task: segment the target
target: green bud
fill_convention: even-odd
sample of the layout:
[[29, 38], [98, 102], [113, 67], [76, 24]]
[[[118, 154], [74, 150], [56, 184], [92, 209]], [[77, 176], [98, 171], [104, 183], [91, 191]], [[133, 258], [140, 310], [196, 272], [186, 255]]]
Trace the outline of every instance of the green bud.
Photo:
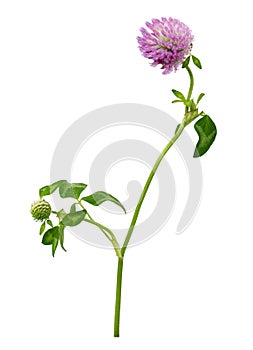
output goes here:
[[41, 200], [34, 202], [31, 206], [31, 211], [30, 211], [33, 217], [36, 221], [42, 221], [49, 218], [49, 217], [51, 213], [51, 207], [49, 203], [47, 201], [43, 200]]

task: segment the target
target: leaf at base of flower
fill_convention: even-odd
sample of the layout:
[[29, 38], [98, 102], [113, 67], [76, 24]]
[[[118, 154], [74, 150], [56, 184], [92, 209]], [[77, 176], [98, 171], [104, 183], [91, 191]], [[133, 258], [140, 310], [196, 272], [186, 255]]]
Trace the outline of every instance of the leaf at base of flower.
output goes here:
[[192, 55], [192, 58], [193, 62], [195, 65], [196, 66], [200, 69], [202, 69], [202, 65], [200, 61], [197, 57]]
[[44, 231], [46, 226], [46, 222], [45, 221], [41, 224], [40, 229], [39, 235], [40, 234], [41, 235]]
[[186, 68], [189, 64], [190, 60], [190, 56], [188, 56], [184, 62], [183, 61], [182, 68]]
[[47, 224], [52, 227], [53, 227], [53, 224], [51, 220], [49, 220], [51, 219], [47, 220]]

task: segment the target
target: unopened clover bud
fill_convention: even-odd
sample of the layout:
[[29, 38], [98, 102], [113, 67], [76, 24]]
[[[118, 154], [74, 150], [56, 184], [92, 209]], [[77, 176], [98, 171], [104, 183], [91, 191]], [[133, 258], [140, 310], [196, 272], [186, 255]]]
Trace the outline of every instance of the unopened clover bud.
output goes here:
[[47, 201], [43, 200], [38, 200], [31, 205], [31, 211], [30, 211], [34, 219], [38, 221], [42, 221], [48, 219], [51, 213], [51, 207], [49, 203]]

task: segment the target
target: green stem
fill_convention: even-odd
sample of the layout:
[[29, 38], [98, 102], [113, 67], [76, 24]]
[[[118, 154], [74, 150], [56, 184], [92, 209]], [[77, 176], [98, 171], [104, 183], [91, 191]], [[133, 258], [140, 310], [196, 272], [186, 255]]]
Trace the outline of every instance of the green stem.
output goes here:
[[119, 337], [120, 333], [120, 319], [121, 299], [121, 295], [122, 281], [123, 261], [123, 256], [122, 258], [118, 258], [117, 278], [116, 291], [115, 311], [114, 326], [114, 337]]
[[115, 313], [114, 324], [114, 337], [119, 337], [120, 317], [121, 295], [122, 281], [123, 259], [126, 250], [134, 229], [141, 207], [147, 192], [154, 176], [158, 167], [165, 155], [181, 134], [183, 132], [185, 125], [185, 121], [183, 120], [172, 139], [170, 141], [161, 153], [156, 162], [148, 178], [143, 190], [136, 207], [130, 227], [123, 245], [121, 249], [121, 259], [119, 256], [118, 261], [117, 279], [116, 290]]
[[[176, 130], [175, 134], [166, 146], [159, 156], [154, 165], [147, 180], [140, 197], [138, 202], [127, 234], [125, 240], [121, 249], [121, 257], [118, 258], [117, 280], [116, 289], [115, 314], [114, 323], [114, 337], [119, 337], [120, 319], [121, 294], [122, 282], [123, 260], [125, 253], [133, 232], [138, 218], [141, 207], [149, 188], [153, 178], [161, 162], [165, 156], [168, 151], [176, 141], [182, 133], [186, 125], [188, 124], [184, 117], [182, 122]], [[187, 97], [187, 100], [191, 101], [190, 100], [193, 91], [194, 81], [192, 72], [188, 66], [186, 68], [190, 78], [190, 85]], [[188, 112], [188, 107], [186, 107], [185, 114]]]
[[[115, 236], [111, 230], [103, 225], [93, 220], [85, 219], [83, 221], [94, 225], [98, 227], [105, 235], [106, 237], [112, 244], [116, 253], [116, 254], [119, 258], [122, 257], [121, 252], [121, 248]], [[106, 234], [108, 233], [110, 236], [110, 237]]]
[[[95, 221], [87, 211], [87, 216], [88, 216], [90, 220], [86, 219], [84, 219], [84, 221], [92, 224], [98, 227], [105, 236], [111, 243], [113, 246], [117, 256], [120, 257], [121, 257], [121, 248], [115, 236], [111, 230], [103, 225]], [[82, 200], [78, 200], [77, 203], [81, 206], [83, 210], [86, 210], [81, 201]]]
[[[111, 238], [107, 233], [101, 226], [100, 224], [99, 228], [109, 241], [113, 240]], [[95, 223], [95, 221], [87, 211], [87, 215], [92, 222]]]
[[194, 83], [194, 79], [193, 74], [190, 68], [189, 67], [188, 65], [186, 68], [186, 69], [189, 75], [190, 79], [190, 85], [187, 97], [187, 100], [190, 101], [193, 90]]
[[168, 151], [172, 146], [181, 134], [183, 132], [185, 125], [185, 121], [183, 120], [172, 139], [169, 142], [159, 156], [155, 164], [152, 169], [144, 187], [136, 207], [130, 226], [123, 245], [121, 251], [122, 256], [124, 256], [126, 250], [134, 229], [143, 202], [151, 183], [154, 176], [161, 162]]

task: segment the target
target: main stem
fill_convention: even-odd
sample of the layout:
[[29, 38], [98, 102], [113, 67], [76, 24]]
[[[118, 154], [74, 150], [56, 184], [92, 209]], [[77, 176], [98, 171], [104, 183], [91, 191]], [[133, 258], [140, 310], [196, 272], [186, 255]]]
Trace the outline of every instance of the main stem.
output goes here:
[[190, 101], [193, 90], [194, 84], [194, 79], [193, 74], [190, 68], [189, 67], [188, 65], [186, 68], [186, 69], [189, 75], [190, 79], [190, 84], [188, 93], [187, 98], [188, 101]]
[[114, 337], [119, 337], [120, 319], [121, 300], [121, 296], [122, 280], [123, 262], [123, 256], [121, 259], [119, 256], [118, 261], [117, 278], [116, 293], [115, 310], [114, 329]]
[[150, 174], [145, 185], [136, 207], [132, 221], [123, 246], [121, 250], [121, 259], [119, 256], [118, 261], [117, 279], [116, 290], [115, 314], [114, 324], [114, 337], [119, 337], [120, 317], [121, 295], [122, 282], [123, 260], [126, 249], [134, 229], [141, 207], [150, 185], [159, 165], [166, 154], [171, 147], [182, 133], [185, 126], [185, 122], [183, 121], [178, 128], [174, 136], [173, 137], [161, 153], [152, 169]]
[[[114, 323], [114, 337], [119, 337], [120, 319], [121, 294], [122, 284], [123, 260], [128, 244], [130, 240], [138, 218], [141, 207], [147, 193], [153, 178], [161, 162], [165, 156], [168, 151], [176, 141], [182, 133], [187, 123], [184, 118], [182, 122], [178, 127], [174, 135], [159, 156], [154, 165], [150, 173], [142, 192], [138, 202], [127, 234], [125, 240], [121, 249], [121, 257], [118, 257], [117, 281], [116, 288], [115, 316]], [[186, 68], [190, 78], [190, 84], [187, 99], [189, 102], [191, 97], [193, 89], [194, 84], [194, 80], [193, 75], [190, 68], [187, 66]], [[186, 106], [186, 114], [188, 110]]]
[[150, 173], [142, 192], [135, 210], [129, 229], [122, 248], [121, 251], [123, 258], [131, 237], [137, 220], [138, 218], [141, 207], [149, 188], [153, 178], [161, 162], [168, 151], [172, 146], [181, 134], [182, 133], [185, 126], [185, 122], [183, 119], [183, 121], [179, 126], [175, 134], [166, 146], [159, 156], [154, 165]]

